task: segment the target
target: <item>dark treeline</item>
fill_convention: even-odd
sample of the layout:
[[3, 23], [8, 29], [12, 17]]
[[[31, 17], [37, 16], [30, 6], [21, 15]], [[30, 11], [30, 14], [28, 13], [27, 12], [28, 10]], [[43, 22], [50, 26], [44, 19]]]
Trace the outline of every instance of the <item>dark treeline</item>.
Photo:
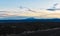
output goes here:
[[[17, 22], [19, 23], [15, 22], [13, 23], [0, 23], [0, 35], [4, 35], [5, 36], [6, 34], [10, 34], [8, 35], [13, 34], [20, 34], [24, 32], [25, 31], [31, 31], [43, 30], [51, 29], [56, 28], [60, 28], [60, 22]], [[40, 35], [47, 32], [48, 31], [44, 32], [46, 31], [41, 31], [43, 32], [40, 31], [39, 34], [40, 32], [42, 33], [38, 35]], [[60, 31], [60, 30], [59, 29], [59, 31]], [[52, 31], [51, 30], [51, 32], [52, 32]], [[30, 35], [30, 34], [29, 33], [29, 35]], [[47, 33], [47, 35], [48, 35], [48, 34]]]

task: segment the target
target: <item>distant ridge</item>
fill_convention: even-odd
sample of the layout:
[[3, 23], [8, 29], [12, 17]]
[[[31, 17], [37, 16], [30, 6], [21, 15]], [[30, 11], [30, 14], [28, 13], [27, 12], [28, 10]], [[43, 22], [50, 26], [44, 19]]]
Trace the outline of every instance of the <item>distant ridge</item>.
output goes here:
[[60, 19], [56, 18], [50, 19], [40, 19], [30, 18], [28, 18], [26, 19], [15, 20], [0, 20], [0, 24], [2, 22], [6, 23], [13, 22], [60, 22]]

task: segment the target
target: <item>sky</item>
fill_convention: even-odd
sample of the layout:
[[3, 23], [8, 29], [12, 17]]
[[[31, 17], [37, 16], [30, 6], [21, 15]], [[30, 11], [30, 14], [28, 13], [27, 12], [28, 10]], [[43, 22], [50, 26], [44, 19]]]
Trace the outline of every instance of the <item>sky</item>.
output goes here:
[[19, 8], [21, 6], [31, 8], [35, 8], [42, 9], [46, 9], [53, 6], [53, 4], [58, 3], [60, 3], [60, 0], [0, 0], [0, 9], [12, 9]]

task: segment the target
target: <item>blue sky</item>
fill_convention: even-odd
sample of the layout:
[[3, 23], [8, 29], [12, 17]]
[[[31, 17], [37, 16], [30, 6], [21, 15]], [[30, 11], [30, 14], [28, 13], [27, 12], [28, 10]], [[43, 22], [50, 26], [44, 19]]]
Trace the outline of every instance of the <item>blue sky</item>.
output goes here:
[[59, 4], [60, 0], [0, 0], [0, 9], [11, 8], [19, 8], [21, 6], [31, 8], [48, 8], [52, 6], [54, 6], [52, 5], [58, 2]]

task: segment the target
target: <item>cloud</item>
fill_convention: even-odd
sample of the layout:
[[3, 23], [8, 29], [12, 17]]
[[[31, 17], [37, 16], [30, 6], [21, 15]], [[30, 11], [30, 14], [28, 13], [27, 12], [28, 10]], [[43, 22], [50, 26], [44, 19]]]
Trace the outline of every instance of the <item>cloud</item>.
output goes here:
[[[48, 18], [46, 19], [51, 18], [60, 18], [60, 11], [50, 11], [44, 10], [32, 9], [32, 10], [36, 12], [22, 10], [23, 9], [12, 9], [14, 10], [10, 9], [12, 10], [7, 10], [7, 12], [2, 13], [0, 16], [6, 17], [11, 16], [23, 16], [32, 17], [40, 19], [43, 18]], [[1, 12], [0, 11], [0, 13], [1, 13]]]

